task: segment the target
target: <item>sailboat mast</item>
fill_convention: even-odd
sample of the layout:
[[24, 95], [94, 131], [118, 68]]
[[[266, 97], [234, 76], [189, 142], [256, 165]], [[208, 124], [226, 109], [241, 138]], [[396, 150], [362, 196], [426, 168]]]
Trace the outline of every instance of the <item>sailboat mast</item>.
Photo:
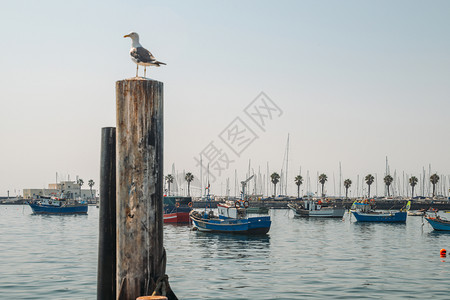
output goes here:
[[203, 168], [202, 161], [202, 154], [200, 154], [200, 198], [203, 198], [203, 185], [202, 168]]
[[429, 169], [428, 178], [427, 182], [428, 180], [428, 195], [432, 194], [431, 193], [431, 183], [429, 179], [431, 176], [431, 164], [429, 164]]
[[336, 194], [336, 189], [335, 178], [335, 174], [333, 171], [333, 191], [334, 197]]
[[339, 198], [343, 197], [342, 196], [341, 192], [342, 184], [342, 177], [341, 162], [339, 162]]
[[269, 162], [267, 162], [267, 168], [266, 183], [266, 189], [267, 197], [271, 196], [270, 195], [269, 190], [269, 179], [270, 175], [269, 174]]
[[375, 187], [376, 189], [375, 194], [378, 198], [378, 182], [377, 173], [375, 173]]
[[237, 171], [235, 168], [235, 181], [234, 179], [235, 183], [235, 191], [234, 194], [236, 198], [237, 196]]
[[289, 132], [288, 135], [287, 141], [286, 158], [286, 171], [285, 178], [286, 176], [285, 180], [286, 184], [285, 185], [285, 193], [286, 197], [288, 195], [287, 193], [288, 177], [288, 170], [289, 154]]

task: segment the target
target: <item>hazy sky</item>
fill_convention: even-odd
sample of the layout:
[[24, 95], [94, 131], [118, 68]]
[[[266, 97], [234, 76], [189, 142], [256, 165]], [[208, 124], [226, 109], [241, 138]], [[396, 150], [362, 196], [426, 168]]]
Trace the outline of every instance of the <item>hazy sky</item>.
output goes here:
[[[343, 177], [353, 179], [370, 173], [384, 176], [386, 155], [392, 172], [419, 176], [423, 167], [439, 174], [450, 174], [450, 38], [450, 1], [113, 1], [5, 1], [0, 12], [0, 65], [1, 108], [0, 113], [0, 195], [22, 193], [23, 188], [42, 188], [55, 181], [55, 173], [73, 179], [78, 175], [86, 181], [93, 179], [98, 189], [101, 127], [115, 126], [115, 81], [135, 76], [135, 66], [128, 54], [132, 42], [122, 36], [134, 30], [140, 34], [142, 44], [168, 66], [147, 70], [148, 77], [164, 82], [165, 142], [165, 174], [170, 173], [173, 163], [178, 172], [191, 171], [198, 177], [199, 170], [194, 159], [211, 143], [232, 161], [213, 185], [212, 191], [219, 194], [228, 176], [233, 183], [236, 168], [239, 181], [243, 180], [251, 158], [251, 168], [264, 174], [269, 163], [269, 172], [281, 171], [288, 132], [290, 136], [289, 167], [289, 194], [296, 194], [293, 179], [301, 167], [303, 177], [308, 169], [315, 189], [316, 172], [328, 174], [327, 190], [333, 192], [333, 173], [337, 184], [340, 161]], [[272, 100], [273, 116], [260, 128], [246, 113], [256, 102], [251, 103], [262, 91]], [[224, 130], [244, 125], [253, 132], [250, 141], [234, 153], [224, 140]]]

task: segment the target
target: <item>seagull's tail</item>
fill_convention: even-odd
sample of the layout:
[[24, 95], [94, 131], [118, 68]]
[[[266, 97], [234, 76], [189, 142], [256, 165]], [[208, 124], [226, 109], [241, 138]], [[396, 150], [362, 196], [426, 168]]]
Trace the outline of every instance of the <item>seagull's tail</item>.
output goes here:
[[159, 61], [154, 62], [159, 66], [160, 65], [165, 65], [167, 64]]

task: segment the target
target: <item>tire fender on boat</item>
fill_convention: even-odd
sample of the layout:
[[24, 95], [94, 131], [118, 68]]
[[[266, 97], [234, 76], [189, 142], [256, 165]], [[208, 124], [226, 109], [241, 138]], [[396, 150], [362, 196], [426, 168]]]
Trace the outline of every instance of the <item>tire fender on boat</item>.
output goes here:
[[245, 201], [244, 202], [244, 208], [248, 208], [249, 206], [249, 201], [247, 200]]
[[180, 207], [180, 203], [178, 202], [176, 202], [175, 207], [178, 208]]
[[189, 202], [188, 205], [188, 207], [192, 208], [193, 207], [193, 203], [191, 202]]
[[235, 204], [235, 208], [240, 208], [241, 205], [239, 201], [236, 201]]

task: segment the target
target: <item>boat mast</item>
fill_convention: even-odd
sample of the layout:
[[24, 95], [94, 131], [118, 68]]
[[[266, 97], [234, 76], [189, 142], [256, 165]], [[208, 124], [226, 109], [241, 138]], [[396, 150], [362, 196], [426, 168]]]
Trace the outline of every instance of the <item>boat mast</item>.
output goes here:
[[375, 194], [378, 198], [378, 184], [377, 173], [375, 173], [375, 187], [376, 189]]
[[[428, 182], [428, 195], [430, 195], [431, 187], [430, 188], [431, 181], [429, 180], [427, 180]], [[431, 164], [429, 164], [429, 168], [428, 179], [431, 177]]]
[[205, 202], [205, 215], [207, 210], [208, 204], [210, 201], [210, 191], [209, 174], [209, 164], [208, 162], [207, 169], [207, 184], [208, 182], [207, 191], [208, 189], [206, 197], [207, 198]]
[[202, 161], [202, 154], [200, 154], [200, 197], [202, 200], [203, 196], [203, 185], [202, 168], [203, 168]]
[[267, 162], [267, 169], [266, 184], [266, 189], [267, 197], [269, 197], [270, 196], [269, 191], [269, 177], [270, 179], [269, 170], [269, 162]]
[[173, 191], [172, 195], [179, 195], [178, 188], [178, 183], [177, 174], [175, 169], [175, 165], [173, 162], [172, 167], [172, 174], [174, 177], [174, 183], [172, 185]]
[[[385, 175], [384, 177], [388, 175], [389, 175], [388, 162], [388, 158], [386, 155], [386, 161], [385, 172], [384, 176]], [[385, 195], [386, 198], [387, 196], [387, 187], [388, 186], [384, 185]]]
[[359, 197], [359, 173], [357, 176], [357, 186], [356, 197]]
[[236, 198], [237, 196], [237, 171], [235, 168], [235, 180], [234, 181], [235, 185], [235, 189], [234, 194]]
[[310, 195], [311, 190], [310, 181], [309, 170], [307, 170], [307, 187], [306, 185], [307, 193], [308, 198]]
[[[250, 175], [251, 173], [251, 159], [249, 159], [248, 170], [247, 177], [246, 175], [247, 179]], [[247, 187], [250, 188], [250, 187], [251, 186]]]
[[426, 175], [425, 176], [425, 172], [426, 174], [425, 169], [423, 165], [423, 173], [422, 188], [422, 196], [425, 196], [425, 177]]
[[339, 162], [339, 198], [343, 197], [342, 196], [341, 192], [342, 182], [342, 177], [341, 162]]
[[288, 195], [287, 191], [288, 179], [288, 170], [289, 154], [289, 132], [288, 135], [287, 139], [286, 156], [286, 164], [285, 185], [285, 193], [286, 197]]

